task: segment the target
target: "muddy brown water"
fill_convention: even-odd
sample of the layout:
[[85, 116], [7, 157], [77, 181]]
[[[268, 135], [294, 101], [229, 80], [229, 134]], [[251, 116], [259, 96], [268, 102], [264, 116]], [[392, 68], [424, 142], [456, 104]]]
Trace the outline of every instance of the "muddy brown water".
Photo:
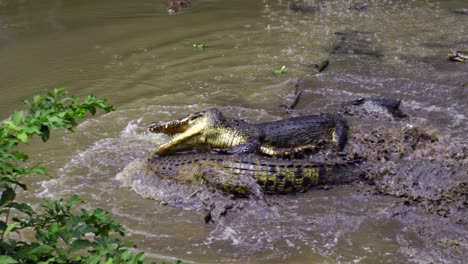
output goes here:
[[[403, 98], [402, 109], [412, 118], [401, 121], [388, 121], [401, 128], [419, 126], [437, 133], [457, 147], [437, 150], [448, 160], [456, 149], [466, 150], [468, 64], [450, 62], [445, 58], [451, 49], [468, 50], [468, 16], [462, 10], [468, 7], [463, 0], [439, 1], [297, 1], [299, 12], [288, 11], [289, 1], [193, 1], [192, 7], [174, 15], [167, 15], [164, 1], [16, 1], [0, 0], [0, 116], [3, 120], [12, 111], [21, 107], [21, 100], [63, 85], [74, 95], [94, 94], [107, 99], [119, 109], [110, 114], [94, 116], [81, 123], [74, 134], [59, 131], [47, 145], [34, 140], [25, 150], [31, 155], [31, 162], [46, 165], [55, 179], [30, 178], [31, 192], [23, 196], [34, 205], [44, 197], [67, 197], [74, 193], [80, 194], [92, 205], [108, 210], [127, 227], [128, 239], [135, 243], [153, 259], [181, 259], [188, 263], [461, 263], [468, 258], [468, 230], [465, 222], [431, 213], [407, 198], [398, 197], [398, 190], [387, 189], [392, 195], [376, 195], [374, 190], [368, 191], [366, 185], [340, 186], [328, 190], [318, 189], [299, 194], [267, 197], [267, 205], [248, 205], [243, 210], [229, 214], [214, 224], [203, 224], [204, 211], [161, 205], [153, 200], [142, 198], [115, 177], [131, 163], [145, 158], [148, 152], [168, 138], [148, 134], [145, 128], [150, 122], [177, 118], [192, 112], [218, 106], [227, 115], [255, 122], [277, 120], [289, 115], [279, 105], [293, 103], [296, 80], [304, 94], [292, 115], [336, 111], [340, 102], [370, 96]], [[438, 163], [437, 153], [431, 158], [421, 152], [425, 162], [417, 158], [406, 159], [397, 174], [408, 168], [411, 178], [422, 179], [432, 173], [431, 166], [446, 166], [446, 160]], [[366, 132], [386, 123], [353, 119], [350, 123]], [[312, 65], [327, 59], [331, 62], [325, 71], [317, 74]], [[461, 173], [466, 169], [466, 156], [457, 156]], [[276, 76], [271, 71], [287, 65], [286, 73]], [[466, 176], [455, 173], [457, 181], [466, 182]], [[193, 43], [203, 43], [207, 49], [193, 48]], [[440, 187], [452, 180], [441, 177]]]

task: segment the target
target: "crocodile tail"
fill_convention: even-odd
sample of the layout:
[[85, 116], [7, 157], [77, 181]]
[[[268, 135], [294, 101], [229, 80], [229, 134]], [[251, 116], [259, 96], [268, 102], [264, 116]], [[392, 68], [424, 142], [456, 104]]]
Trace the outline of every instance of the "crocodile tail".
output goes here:
[[345, 184], [353, 182], [359, 178], [359, 173], [356, 172], [356, 166], [362, 161], [356, 158], [356, 159], [343, 163], [321, 165], [319, 168], [319, 174], [318, 185], [341, 184]]
[[336, 135], [336, 143], [337, 141], [339, 151], [343, 151], [347, 143], [348, 139], [348, 135], [349, 127], [347, 123], [346, 119], [341, 116], [337, 116], [336, 119], [335, 131]]

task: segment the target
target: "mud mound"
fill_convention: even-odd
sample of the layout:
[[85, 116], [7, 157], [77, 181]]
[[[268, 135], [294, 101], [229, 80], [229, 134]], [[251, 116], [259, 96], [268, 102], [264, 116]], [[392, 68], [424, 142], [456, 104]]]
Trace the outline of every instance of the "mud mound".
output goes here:
[[466, 140], [444, 138], [435, 131], [419, 127], [398, 127], [393, 128], [389, 127], [380, 127], [369, 130], [356, 127], [351, 131], [347, 155], [361, 155], [365, 160], [361, 167], [363, 176], [371, 184], [359, 186], [367, 190], [372, 190], [378, 193], [401, 197], [405, 197], [405, 204], [416, 204], [421, 206], [429, 212], [446, 217], [450, 217], [461, 223], [467, 223], [468, 215], [468, 161], [467, 157], [468, 147]]

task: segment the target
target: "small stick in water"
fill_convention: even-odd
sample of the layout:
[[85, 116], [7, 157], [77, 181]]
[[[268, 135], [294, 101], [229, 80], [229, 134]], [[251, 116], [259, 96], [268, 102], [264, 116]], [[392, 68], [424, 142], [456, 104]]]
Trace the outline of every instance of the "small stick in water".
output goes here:
[[323, 71], [327, 68], [329, 64], [329, 60], [328, 59], [323, 61], [318, 64], [313, 64], [313, 66], [319, 73]]
[[296, 96], [293, 102], [288, 108], [290, 110], [295, 108], [299, 101], [301, 94], [302, 96], [303, 91], [299, 91], [299, 92]]

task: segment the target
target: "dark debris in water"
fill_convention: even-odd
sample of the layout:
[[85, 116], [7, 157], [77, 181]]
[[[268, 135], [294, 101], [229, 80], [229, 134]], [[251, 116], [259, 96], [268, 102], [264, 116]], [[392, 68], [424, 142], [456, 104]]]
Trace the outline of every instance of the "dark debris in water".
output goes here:
[[321, 63], [313, 64], [312, 66], [316, 71], [318, 73], [323, 72], [329, 65], [329, 60], [327, 59], [320, 62]]
[[357, 4], [354, 4], [348, 9], [358, 11], [363, 11], [368, 10], [371, 5], [370, 3], [355, 3]]
[[288, 7], [289, 10], [296, 13], [317, 13], [322, 11], [322, 9], [320, 6], [316, 5], [308, 5], [296, 3], [290, 3]]
[[460, 8], [456, 9], [451, 9], [450, 12], [457, 15], [468, 15], [468, 8]]

